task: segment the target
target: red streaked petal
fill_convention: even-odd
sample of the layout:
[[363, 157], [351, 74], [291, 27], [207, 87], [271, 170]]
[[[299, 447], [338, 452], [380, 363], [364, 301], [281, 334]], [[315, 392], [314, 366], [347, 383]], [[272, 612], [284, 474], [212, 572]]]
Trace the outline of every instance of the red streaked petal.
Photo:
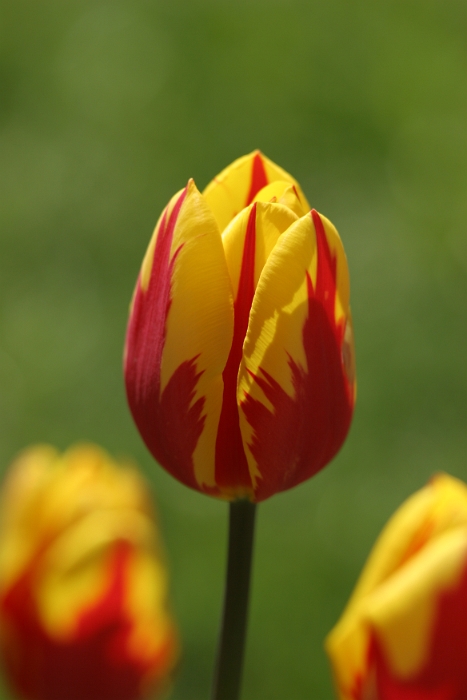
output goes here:
[[234, 299], [236, 298], [240, 287], [240, 273], [242, 266], [246, 236], [249, 224], [251, 211], [253, 205], [256, 213], [255, 223], [255, 247], [253, 276], [255, 288], [268, 258], [281, 235], [297, 220], [297, 215], [289, 208], [280, 204], [269, 202], [257, 202], [243, 210], [227, 227], [222, 234], [222, 241], [225, 253]]
[[224, 492], [237, 497], [252, 494], [252, 482], [240, 432], [237, 393], [238, 372], [242, 357], [242, 349], [248, 326], [250, 311], [257, 283], [266, 262], [278, 239], [298, 217], [289, 209], [282, 205], [271, 203], [257, 202], [241, 212], [231, 223], [224, 232], [222, 239], [234, 295], [234, 334], [229, 356], [223, 375], [224, 387], [222, 408], [216, 442], [216, 482]]
[[234, 304], [234, 331], [231, 349], [223, 375], [224, 387], [223, 400], [216, 441], [216, 483], [222, 490], [235, 492], [237, 495], [250, 494], [252, 486], [240, 431], [237, 401], [237, 383], [238, 371], [242, 355], [243, 344], [247, 330], [250, 310], [255, 290], [256, 209], [254, 204], [249, 213], [244, 242], [238, 289]]
[[4, 592], [0, 602], [5, 633], [2, 637], [3, 657], [11, 680], [16, 690], [26, 698], [37, 700], [101, 700], [108, 697], [117, 700], [138, 700], [143, 697], [144, 679], [150, 680], [159, 668], [170, 666], [176, 642], [173, 631], [161, 641], [159, 655], [149, 658], [131, 656], [128, 645], [133, 623], [125, 611], [126, 581], [132, 550], [126, 542], [116, 544], [108, 562], [108, 578], [107, 587], [93, 605], [82, 611], [71, 634], [63, 638], [52, 636], [41, 621], [34, 594], [40, 581], [40, 572], [31, 568], [8, 591]]
[[174, 465], [177, 470], [178, 478], [188, 485], [196, 488], [192, 462], [193, 440], [189, 440], [185, 450], [185, 443], [164, 428], [167, 409], [176, 423], [174, 429], [184, 430], [197, 441], [203, 427], [202, 411], [203, 403], [198, 403], [194, 411], [190, 411], [190, 403], [193, 398], [198, 377], [194, 367], [195, 357], [172, 377], [167, 386], [167, 393], [161, 397], [161, 372], [162, 354], [165, 342], [167, 317], [170, 309], [173, 271], [179, 248], [171, 255], [175, 225], [186, 194], [186, 187], [179, 196], [169, 216], [165, 209], [157, 231], [150, 274], [145, 291], [139, 278], [130, 316], [125, 353], [125, 375], [128, 399], [135, 421], [149, 450], [163, 466]]
[[[396, 675], [389, 664], [383, 647], [376, 635], [372, 635], [368, 651], [368, 667], [371, 671], [379, 697], [390, 700], [464, 700], [467, 696], [467, 557], [466, 562], [458, 584], [453, 588], [440, 591], [437, 596], [435, 617], [429, 637], [426, 641], [429, 650], [422, 668], [413, 676], [402, 678]], [[361, 689], [355, 700], [365, 700], [368, 678], [361, 683]]]
[[138, 395], [150, 391], [158, 397], [160, 390], [160, 373], [166, 321], [170, 305], [171, 282], [176, 254], [171, 256], [174, 228], [181, 206], [186, 195], [186, 188], [178, 197], [169, 217], [167, 206], [156, 228], [150, 247], [152, 255], [148, 263], [148, 253], [143, 263], [143, 268], [138, 279], [132, 304], [125, 348], [125, 374], [132, 397], [132, 401], [136, 404], [141, 400]]
[[[255, 476], [255, 500], [260, 501], [279, 491], [290, 488], [315, 474], [335, 455], [347, 434], [353, 410], [354, 398], [353, 378], [348, 376], [343, 360], [346, 324], [349, 320], [349, 310], [343, 306], [346, 316], [342, 316], [342, 301], [337, 279], [347, 278], [345, 256], [337, 234], [328, 234], [318, 214], [314, 213], [299, 220], [281, 237], [266, 264], [259, 282], [252, 309], [240, 372], [238, 397], [241, 405], [240, 424], [250, 464], [250, 470]], [[338, 262], [346, 271], [337, 273]], [[327, 239], [332, 240], [333, 252]]]
[[250, 187], [244, 206], [251, 204], [257, 193], [266, 186], [269, 182], [266, 172], [263, 159], [260, 153], [256, 152], [253, 157], [251, 169]]
[[236, 160], [212, 180], [202, 193], [205, 198], [217, 221], [221, 233], [232, 219], [254, 200], [257, 193], [268, 184], [279, 180], [287, 182], [294, 186], [305, 211], [309, 211], [310, 208], [303, 194], [299, 185], [293, 177], [266, 157], [258, 150]]
[[306, 202], [301, 201], [296, 187], [289, 182], [277, 180], [260, 189], [254, 197], [253, 201], [264, 202], [273, 202], [281, 204], [292, 210], [298, 217], [302, 217], [304, 214], [308, 213], [309, 209], [305, 209]]
[[215, 440], [222, 399], [222, 375], [230, 348], [233, 329], [233, 314], [230, 282], [220, 235], [214, 218], [191, 180], [168, 214], [164, 214], [149, 247], [153, 247], [152, 264], [146, 288], [139, 280], [135, 295], [128, 328], [125, 369], [128, 400], [136, 423], [151, 453], [173, 476], [194, 489], [211, 491], [215, 487]]

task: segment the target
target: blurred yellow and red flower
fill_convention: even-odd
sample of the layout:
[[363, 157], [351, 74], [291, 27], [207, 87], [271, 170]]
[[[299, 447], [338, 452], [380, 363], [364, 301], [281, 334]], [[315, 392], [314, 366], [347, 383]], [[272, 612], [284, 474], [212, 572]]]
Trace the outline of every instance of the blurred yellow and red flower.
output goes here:
[[181, 482], [199, 491], [230, 500], [243, 497], [257, 502], [308, 479], [328, 463], [339, 449], [349, 429], [355, 398], [354, 346], [349, 300], [349, 279], [345, 253], [336, 229], [325, 217], [311, 210], [296, 180], [257, 151], [232, 163], [200, 193], [192, 180], [172, 198], [160, 217], [143, 262], [132, 302], [125, 351], [125, 378], [130, 408], [141, 435], [156, 460]]
[[35, 700], [138, 700], [165, 687], [178, 657], [177, 635], [167, 605], [167, 573], [146, 487], [138, 472], [131, 465], [117, 465], [103, 450], [91, 445], [79, 445], [61, 455], [51, 446], [36, 446], [21, 453], [7, 474], [0, 496], [0, 641], [3, 664], [12, 687], [20, 697]]
[[467, 487], [462, 481], [440, 473], [425, 487], [406, 501], [387, 524], [375, 546], [342, 618], [327, 638], [326, 646], [333, 667], [340, 700], [467, 700]]

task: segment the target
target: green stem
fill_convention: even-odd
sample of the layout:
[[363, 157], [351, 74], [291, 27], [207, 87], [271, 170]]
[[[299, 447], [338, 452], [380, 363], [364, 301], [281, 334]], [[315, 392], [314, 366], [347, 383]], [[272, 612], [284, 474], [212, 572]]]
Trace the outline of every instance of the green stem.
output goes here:
[[230, 502], [228, 560], [223, 615], [219, 641], [211, 700], [239, 700], [247, 622], [250, 579], [253, 543], [256, 505], [246, 500]]

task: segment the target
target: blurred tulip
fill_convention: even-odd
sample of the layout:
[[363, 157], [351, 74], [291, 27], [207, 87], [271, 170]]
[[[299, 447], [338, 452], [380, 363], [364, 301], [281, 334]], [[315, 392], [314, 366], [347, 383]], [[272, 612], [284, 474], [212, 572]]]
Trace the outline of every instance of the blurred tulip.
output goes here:
[[310, 208], [296, 180], [257, 151], [234, 162], [200, 193], [192, 181], [171, 199], [160, 218], [148, 248], [136, 286], [130, 314], [125, 353], [125, 379], [130, 408], [143, 439], [156, 460], [181, 482], [199, 491], [230, 500], [244, 497], [256, 502], [301, 483], [326, 465], [339, 449], [349, 429], [355, 398], [354, 348], [349, 301], [349, 283], [346, 257], [338, 234], [331, 222]]
[[467, 487], [463, 482], [440, 473], [425, 487], [405, 502], [388, 523], [376, 544], [341, 620], [327, 638], [326, 645], [334, 670], [340, 700], [467, 700]]
[[167, 578], [145, 484], [133, 467], [114, 463], [106, 453], [93, 445], [80, 445], [60, 455], [51, 446], [37, 446], [24, 451], [13, 464], [4, 482], [0, 497], [0, 640], [4, 666], [12, 687], [20, 697], [29, 700], [138, 700], [164, 688], [178, 656], [174, 626], [167, 610]]

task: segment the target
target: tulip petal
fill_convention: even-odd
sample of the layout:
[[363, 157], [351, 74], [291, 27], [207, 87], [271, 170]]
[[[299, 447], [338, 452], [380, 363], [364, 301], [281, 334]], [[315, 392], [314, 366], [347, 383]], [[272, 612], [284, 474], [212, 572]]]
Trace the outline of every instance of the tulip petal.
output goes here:
[[278, 180], [262, 188], [254, 197], [253, 202], [273, 202], [282, 204], [290, 209], [299, 217], [307, 213], [309, 209], [304, 209], [304, 204], [300, 199], [299, 195], [295, 186], [285, 181]]
[[[142, 550], [148, 549], [155, 544], [151, 541], [152, 531], [152, 521], [130, 506], [92, 512], [65, 530], [50, 546], [47, 553], [47, 570], [36, 587], [36, 593], [42, 625], [50, 634], [63, 637], [72, 634], [77, 612], [95, 605], [97, 601], [102, 599], [108, 582], [109, 560], [113, 555], [115, 541], [125, 541]], [[159, 589], [162, 583], [166, 595], [166, 576], [163, 566], [159, 563], [157, 577], [148, 579], [158, 584]]]
[[218, 429], [216, 445], [216, 483], [228, 497], [252, 497], [252, 484], [240, 431], [237, 398], [238, 369], [241, 361], [243, 344], [247, 330], [250, 311], [257, 283], [267, 259], [282, 233], [298, 218], [289, 208], [279, 204], [258, 202], [243, 210], [231, 223], [223, 233], [222, 239], [234, 296], [234, 334], [228, 359], [223, 374], [224, 387], [222, 407]]
[[336, 230], [328, 220], [314, 211], [294, 223], [278, 241], [261, 274], [252, 307], [239, 375], [238, 400], [240, 407], [240, 425], [250, 470], [255, 489], [255, 500], [262, 500], [277, 492], [291, 487], [312, 476], [333, 457], [341, 445], [349, 428], [355, 397], [353, 336], [350, 316], [348, 270], [344, 251]]
[[160, 464], [185, 484], [196, 489], [217, 492], [214, 475], [215, 440], [221, 407], [223, 390], [222, 373], [229, 353], [233, 331], [232, 291], [220, 235], [215, 220], [194, 184], [191, 180], [185, 189], [171, 200], [157, 225], [142, 267], [131, 310], [125, 356], [125, 375], [128, 399], [136, 423], [149, 449]]
[[257, 150], [236, 160], [212, 180], [205, 189], [203, 194], [217, 221], [221, 233], [231, 220], [246, 207], [252, 203], [257, 193], [268, 184], [278, 180], [285, 181], [294, 186], [305, 211], [309, 211], [310, 207], [299, 185], [293, 177], [262, 154]]
[[445, 534], [427, 559], [420, 563], [420, 569], [409, 584], [410, 575], [405, 576], [410, 587], [404, 590], [401, 601], [396, 603], [397, 583], [390, 595], [388, 608], [381, 617], [378, 604], [385, 605], [384, 594], [370, 613], [374, 618], [370, 624], [373, 631], [369, 644], [368, 661], [374, 669], [374, 674], [381, 696], [390, 700], [409, 700], [426, 697], [438, 700], [462, 700], [467, 697], [467, 531]]
[[281, 235], [293, 224], [297, 221], [298, 217], [289, 207], [276, 203], [258, 201], [243, 210], [230, 224], [224, 231], [222, 235], [222, 241], [233, 291], [234, 301], [239, 295], [239, 282], [243, 267], [248, 257], [246, 251], [251, 247], [251, 260], [252, 268], [251, 273], [252, 295], [254, 293], [265, 264]]
[[[467, 564], [467, 528], [459, 528], [446, 533], [432, 541], [374, 592], [368, 600], [365, 612], [365, 620], [375, 632], [394, 675], [401, 679], [406, 679], [414, 676], [426, 666], [430, 656], [430, 648], [434, 640], [434, 622], [436, 617], [440, 592], [457, 589]], [[458, 613], [467, 616], [467, 599], [465, 605], [458, 605]], [[463, 625], [458, 631], [464, 635], [464, 652], [467, 651], [466, 629]], [[451, 631], [455, 636], [457, 624]], [[453, 650], [457, 645], [451, 643]]]

